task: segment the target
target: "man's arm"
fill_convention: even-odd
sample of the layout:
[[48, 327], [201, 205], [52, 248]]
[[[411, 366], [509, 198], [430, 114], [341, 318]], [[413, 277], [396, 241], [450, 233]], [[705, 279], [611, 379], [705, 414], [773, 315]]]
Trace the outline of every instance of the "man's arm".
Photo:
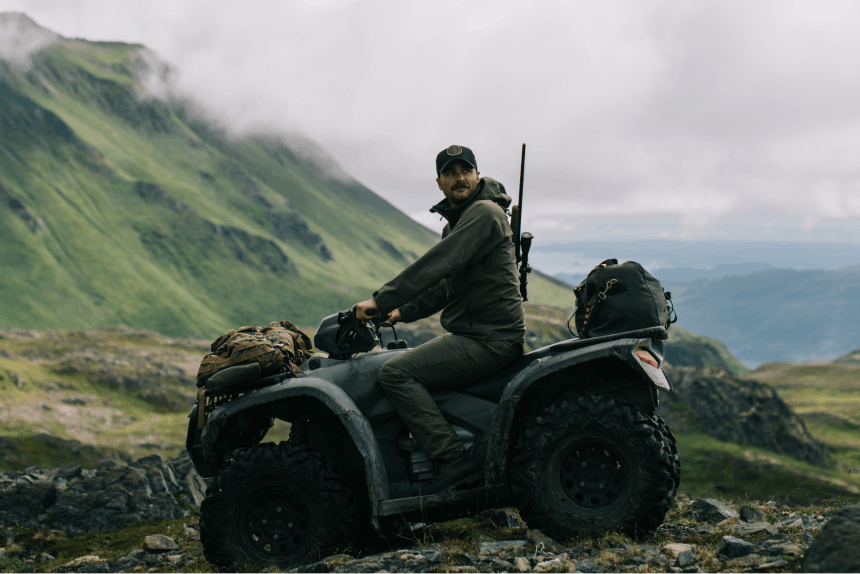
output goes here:
[[[441, 283], [436, 287], [432, 288], [417, 298], [398, 309], [393, 309], [385, 320], [392, 324], [402, 321], [406, 323], [413, 322], [432, 315], [444, 308], [447, 300]], [[370, 319], [381, 311], [375, 301], [372, 299], [356, 304], [357, 317], [366, 326]]]
[[436, 286], [430, 288], [424, 293], [403, 306], [399, 307], [399, 311], [403, 322], [410, 323], [430, 316], [442, 310], [447, 303], [447, 298], [445, 294], [442, 282], [438, 282]]
[[373, 298], [380, 310], [387, 312], [405, 305], [439, 283], [445, 278], [461, 270], [471, 263], [478, 260], [492, 250], [511, 231], [502, 227], [503, 217], [497, 217], [492, 208], [500, 210], [497, 205], [482, 202], [467, 211], [449, 234], [403, 271], [394, 279], [383, 286], [375, 293]]

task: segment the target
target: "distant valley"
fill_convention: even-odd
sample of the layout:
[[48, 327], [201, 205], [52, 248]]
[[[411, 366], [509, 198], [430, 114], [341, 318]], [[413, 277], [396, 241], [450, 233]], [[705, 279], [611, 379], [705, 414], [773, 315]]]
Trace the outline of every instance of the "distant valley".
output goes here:
[[[860, 266], [832, 270], [812, 269], [803, 270], [774, 268], [760, 263], [718, 265], [709, 270], [692, 268], [660, 269], [651, 271], [671, 293], [681, 326], [693, 332], [704, 333], [721, 341], [741, 363], [752, 368], [773, 361], [811, 362], [832, 360], [860, 347]], [[573, 284], [585, 275], [557, 274], [557, 277]], [[678, 280], [697, 275], [694, 280]]]
[[781, 361], [806, 362], [833, 360], [860, 347], [860, 265], [835, 271], [776, 269], [769, 269], [747, 274], [683, 282], [664, 282], [665, 288], [671, 291], [679, 317], [679, 324], [694, 332], [705, 333], [724, 342], [734, 355], [747, 366], [756, 367], [766, 362]]

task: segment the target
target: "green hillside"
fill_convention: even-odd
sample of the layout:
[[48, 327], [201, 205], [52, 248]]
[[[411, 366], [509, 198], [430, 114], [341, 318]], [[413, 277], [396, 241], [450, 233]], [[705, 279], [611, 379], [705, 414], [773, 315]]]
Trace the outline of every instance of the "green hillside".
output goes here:
[[665, 348], [665, 359], [672, 367], [715, 367], [726, 370], [735, 375], [744, 375], [750, 371], [731, 353], [723, 342], [712, 337], [692, 333], [681, 327], [674, 325], [669, 329], [669, 338]]
[[[29, 71], [0, 60], [0, 245], [0, 326], [47, 329], [92, 327], [123, 324], [175, 335], [213, 336], [231, 327], [286, 317], [300, 324], [316, 324], [322, 317], [366, 297], [436, 242], [439, 237], [342, 172], [315, 144], [268, 135], [236, 137], [203, 118], [192, 102], [164, 101], [145, 94], [140, 78], [151, 61], [142, 45], [62, 40], [35, 55]], [[569, 305], [566, 286], [539, 275], [530, 282], [530, 296], [535, 303]], [[428, 188], [428, 205], [437, 199]]]
[[860, 397], [857, 392], [857, 382], [860, 377], [860, 364], [856, 351], [830, 362], [812, 363], [792, 363], [784, 362], [764, 364], [749, 374], [748, 378], [768, 384], [776, 389], [780, 397], [800, 416], [811, 433], [827, 445], [836, 466], [842, 475], [860, 476], [860, 403]]

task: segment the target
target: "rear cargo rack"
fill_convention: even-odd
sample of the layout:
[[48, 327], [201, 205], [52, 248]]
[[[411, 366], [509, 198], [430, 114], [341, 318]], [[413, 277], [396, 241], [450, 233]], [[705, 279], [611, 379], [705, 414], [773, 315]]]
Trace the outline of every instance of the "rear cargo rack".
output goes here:
[[259, 389], [279, 383], [288, 378], [292, 378], [291, 372], [284, 372], [273, 375], [239, 383], [219, 391], [214, 391], [211, 389], [206, 389], [205, 397], [217, 397], [239, 395], [250, 391]]
[[596, 337], [581, 339], [574, 339], [558, 343], [550, 346], [550, 351], [552, 355], [556, 355], [568, 351], [601, 343], [624, 339], [640, 339], [647, 338], [664, 340], [668, 338], [668, 332], [663, 326], [649, 328]]

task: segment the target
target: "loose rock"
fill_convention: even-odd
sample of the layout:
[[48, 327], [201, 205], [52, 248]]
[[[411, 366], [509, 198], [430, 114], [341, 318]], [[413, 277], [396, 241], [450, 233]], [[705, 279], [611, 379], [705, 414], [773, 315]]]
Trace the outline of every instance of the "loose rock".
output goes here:
[[507, 561], [497, 556], [493, 556], [489, 561], [490, 566], [496, 571], [503, 572], [512, 572], [514, 568], [514, 565]]
[[717, 548], [717, 553], [727, 558], [735, 558], [745, 556], [751, 554], [755, 551], [755, 546], [747, 541], [728, 535], [727, 536], [723, 536]]
[[728, 506], [713, 498], [697, 499], [693, 504], [692, 509], [694, 514], [699, 519], [714, 522], [720, 522], [726, 519], [733, 518], [738, 518], [739, 514]]
[[86, 555], [75, 559], [69, 562], [64, 565], [65, 568], [75, 568], [81, 565], [91, 563], [97, 562], [101, 561], [100, 557], [96, 555]]
[[732, 525], [732, 529], [742, 535], [748, 535], [760, 532], [767, 532], [772, 535], [775, 535], [779, 532], [777, 527], [766, 522], [754, 522], [752, 523], [740, 523]]
[[677, 566], [681, 568], [685, 568], [694, 564], [695, 563], [695, 559], [691, 551], [685, 550], [678, 555], [677, 560]]
[[739, 513], [741, 520], [750, 523], [762, 522], [764, 519], [764, 513], [760, 510], [751, 507], [747, 505], [742, 505]]
[[842, 507], [827, 523], [816, 538], [804, 557], [801, 568], [805, 572], [860, 572], [860, 504]]
[[527, 542], [522, 540], [509, 540], [511, 541], [488, 542], [479, 543], [478, 550], [478, 554], [500, 554], [504, 552], [525, 552], [527, 547]]
[[554, 552], [561, 550], [561, 545], [541, 532], [542, 531], [536, 529], [534, 530], [528, 530], [526, 534], [526, 539], [530, 542], [534, 544], [539, 548], [544, 548], [542, 549]]
[[789, 542], [776, 543], [772, 542], [768, 544], [766, 543], [761, 553], [771, 556], [778, 556], [782, 555], [791, 556], [798, 556], [802, 554], [802, 549], [799, 545]]
[[562, 567], [562, 562], [559, 558], [555, 558], [547, 561], [540, 562], [534, 566], [533, 571], [537, 573], [554, 572], [559, 571]]
[[458, 564], [464, 566], [471, 566], [477, 562], [477, 558], [472, 555], [461, 553], [455, 553], [451, 555], [451, 559]]
[[153, 554], [162, 553], [179, 549], [178, 545], [171, 537], [157, 534], [148, 536], [145, 539], [142, 548], [146, 551]]
[[514, 560], [514, 564], [519, 572], [525, 573], [526, 572], [531, 572], [532, 568], [530, 563], [527, 558], [521, 557], [515, 557]]
[[683, 552], [687, 551], [691, 552], [695, 549], [695, 545], [678, 543], [671, 543], [663, 546], [663, 550], [671, 557], [676, 558]]
[[802, 518], [797, 518], [785, 523], [780, 524], [781, 527], [793, 529], [802, 529], [804, 525]]

